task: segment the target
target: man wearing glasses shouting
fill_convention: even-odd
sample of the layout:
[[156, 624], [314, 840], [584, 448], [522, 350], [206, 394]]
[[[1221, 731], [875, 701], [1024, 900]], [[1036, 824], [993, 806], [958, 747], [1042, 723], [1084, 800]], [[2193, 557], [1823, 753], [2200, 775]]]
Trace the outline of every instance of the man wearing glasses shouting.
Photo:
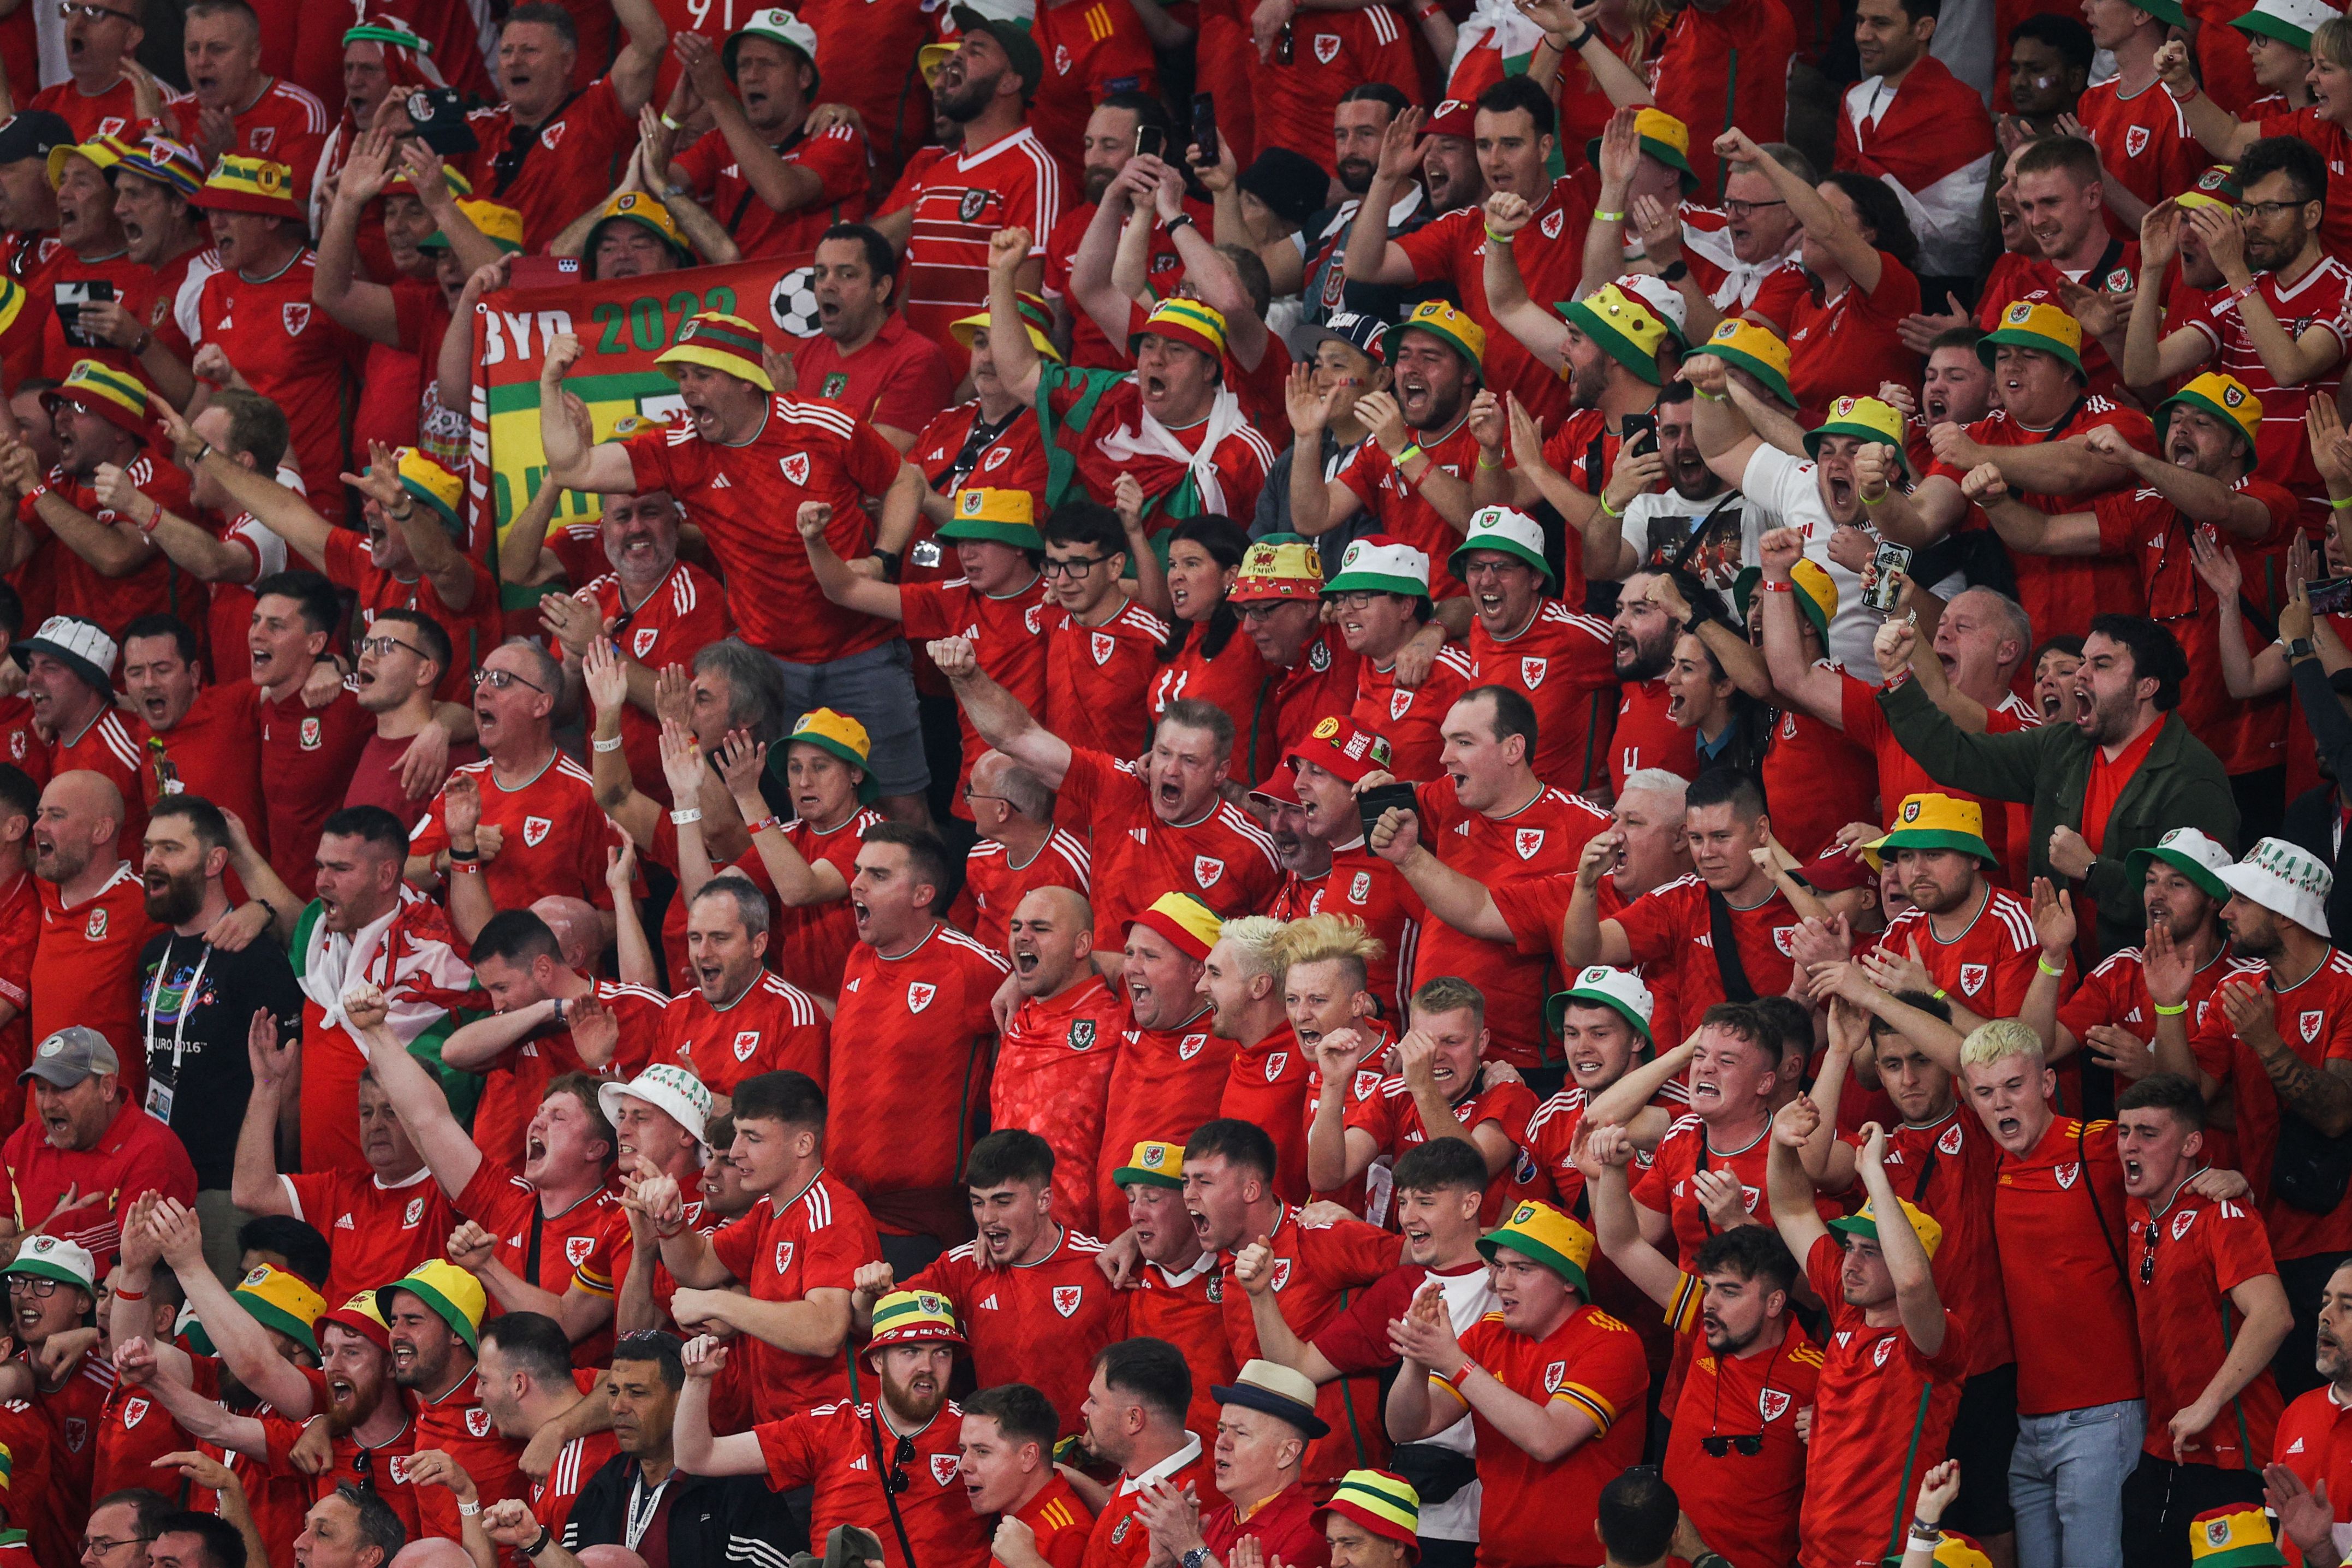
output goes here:
[[563, 686], [562, 664], [540, 645], [518, 637], [495, 647], [474, 673], [473, 717], [485, 760], [457, 770], [412, 832], [406, 875], [415, 882], [446, 871], [451, 921], [468, 942], [499, 909], [521, 909], [548, 895], [583, 899], [604, 912], [594, 950], [611, 942], [613, 896], [605, 877], [606, 850], [624, 842], [597, 803], [590, 772], [556, 749], [551, 718]]
[[46, 0], [62, 19], [68, 79], [40, 89], [26, 107], [57, 114], [71, 127], [77, 142], [88, 142], [102, 135], [120, 135], [128, 128], [153, 115], [137, 105], [139, 86], [154, 84], [134, 57], [145, 36], [139, 0]]
[[881, 1298], [873, 1307], [873, 1336], [861, 1360], [874, 1381], [854, 1380], [852, 1399], [756, 1425], [751, 1432], [713, 1436], [710, 1386], [730, 1354], [725, 1343], [706, 1334], [683, 1350], [687, 1380], [674, 1422], [674, 1454], [678, 1468], [698, 1476], [765, 1475], [774, 1491], [814, 1486], [810, 1536], [823, 1540], [839, 1523], [861, 1526], [880, 1539], [887, 1568], [979, 1568], [990, 1556], [990, 1532], [967, 1499], [961, 1470], [960, 1411], [946, 1397], [957, 1350], [966, 1344], [949, 1299], [931, 1291], [897, 1290]]

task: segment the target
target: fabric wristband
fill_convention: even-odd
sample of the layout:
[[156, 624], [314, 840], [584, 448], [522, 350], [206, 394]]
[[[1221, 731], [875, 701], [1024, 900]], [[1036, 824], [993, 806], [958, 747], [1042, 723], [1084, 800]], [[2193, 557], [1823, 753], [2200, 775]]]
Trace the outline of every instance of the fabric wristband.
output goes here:
[[619, 751], [624, 743], [624, 738], [616, 735], [609, 739], [595, 739], [592, 742], [593, 749], [599, 753]]
[[2187, 1003], [2170, 1005], [2152, 1004], [2155, 1013], [2159, 1016], [2178, 1016], [2187, 1012]]
[[2040, 973], [2053, 978], [2063, 977], [2064, 972], [2063, 965], [2053, 967], [2045, 955], [2037, 955], [2037, 967]]

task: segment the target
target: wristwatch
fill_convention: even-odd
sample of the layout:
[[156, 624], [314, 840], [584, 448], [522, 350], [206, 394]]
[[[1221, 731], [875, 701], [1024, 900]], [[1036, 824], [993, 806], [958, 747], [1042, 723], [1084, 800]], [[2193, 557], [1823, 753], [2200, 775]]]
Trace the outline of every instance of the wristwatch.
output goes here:
[[2312, 657], [2315, 651], [2313, 640], [2304, 637], [2297, 637], [2288, 642], [2285, 647], [2285, 656], [2291, 661]]
[[1661, 280], [1671, 285], [1679, 283], [1689, 275], [1689, 270], [1685, 260], [1678, 258], [1661, 268], [1658, 275]]
[[1203, 1545], [1184, 1552], [1180, 1560], [1181, 1568], [1204, 1568], [1213, 1561], [1212, 1552]]

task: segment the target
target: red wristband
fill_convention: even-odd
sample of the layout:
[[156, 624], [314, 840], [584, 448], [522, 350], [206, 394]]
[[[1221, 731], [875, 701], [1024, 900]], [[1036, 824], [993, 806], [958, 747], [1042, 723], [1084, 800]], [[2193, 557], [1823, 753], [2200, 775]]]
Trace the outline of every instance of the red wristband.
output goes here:
[[1761, 585], [1764, 592], [1770, 593], [1793, 593], [1795, 589], [1794, 580], [1776, 581], [1769, 579], [1763, 579]]
[[1446, 1380], [1450, 1384], [1458, 1390], [1463, 1386], [1470, 1375], [1483, 1370], [1478, 1363], [1466, 1358], [1454, 1373]]
[[120, 1286], [113, 1288], [111, 1294], [114, 1300], [132, 1302], [142, 1301], [147, 1299], [147, 1293], [143, 1291], [134, 1291]]

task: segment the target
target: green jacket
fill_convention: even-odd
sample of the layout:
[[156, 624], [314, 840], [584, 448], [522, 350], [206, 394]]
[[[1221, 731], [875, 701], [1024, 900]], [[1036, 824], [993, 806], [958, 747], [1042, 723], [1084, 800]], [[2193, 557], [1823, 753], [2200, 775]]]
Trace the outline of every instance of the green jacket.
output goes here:
[[[2095, 746], [2066, 722], [2004, 734], [1976, 734], [1962, 731], [1933, 703], [1916, 681], [1907, 681], [1878, 697], [1896, 741], [1938, 783], [1985, 797], [2031, 804], [2030, 864], [2032, 875], [2063, 880], [2050, 865], [2047, 845], [2058, 826], [2080, 827]], [[2196, 826], [2235, 853], [2239, 818], [2229, 780], [2220, 759], [2190, 732], [2177, 711], [2168, 715], [2142, 765], [2126, 785], [2110, 816], [2098, 860], [2079, 887], [2097, 903], [2097, 952], [2102, 956], [2141, 941], [2146, 930], [2142, 900], [2125, 866], [2130, 851], [2154, 846], [2172, 827]]]

